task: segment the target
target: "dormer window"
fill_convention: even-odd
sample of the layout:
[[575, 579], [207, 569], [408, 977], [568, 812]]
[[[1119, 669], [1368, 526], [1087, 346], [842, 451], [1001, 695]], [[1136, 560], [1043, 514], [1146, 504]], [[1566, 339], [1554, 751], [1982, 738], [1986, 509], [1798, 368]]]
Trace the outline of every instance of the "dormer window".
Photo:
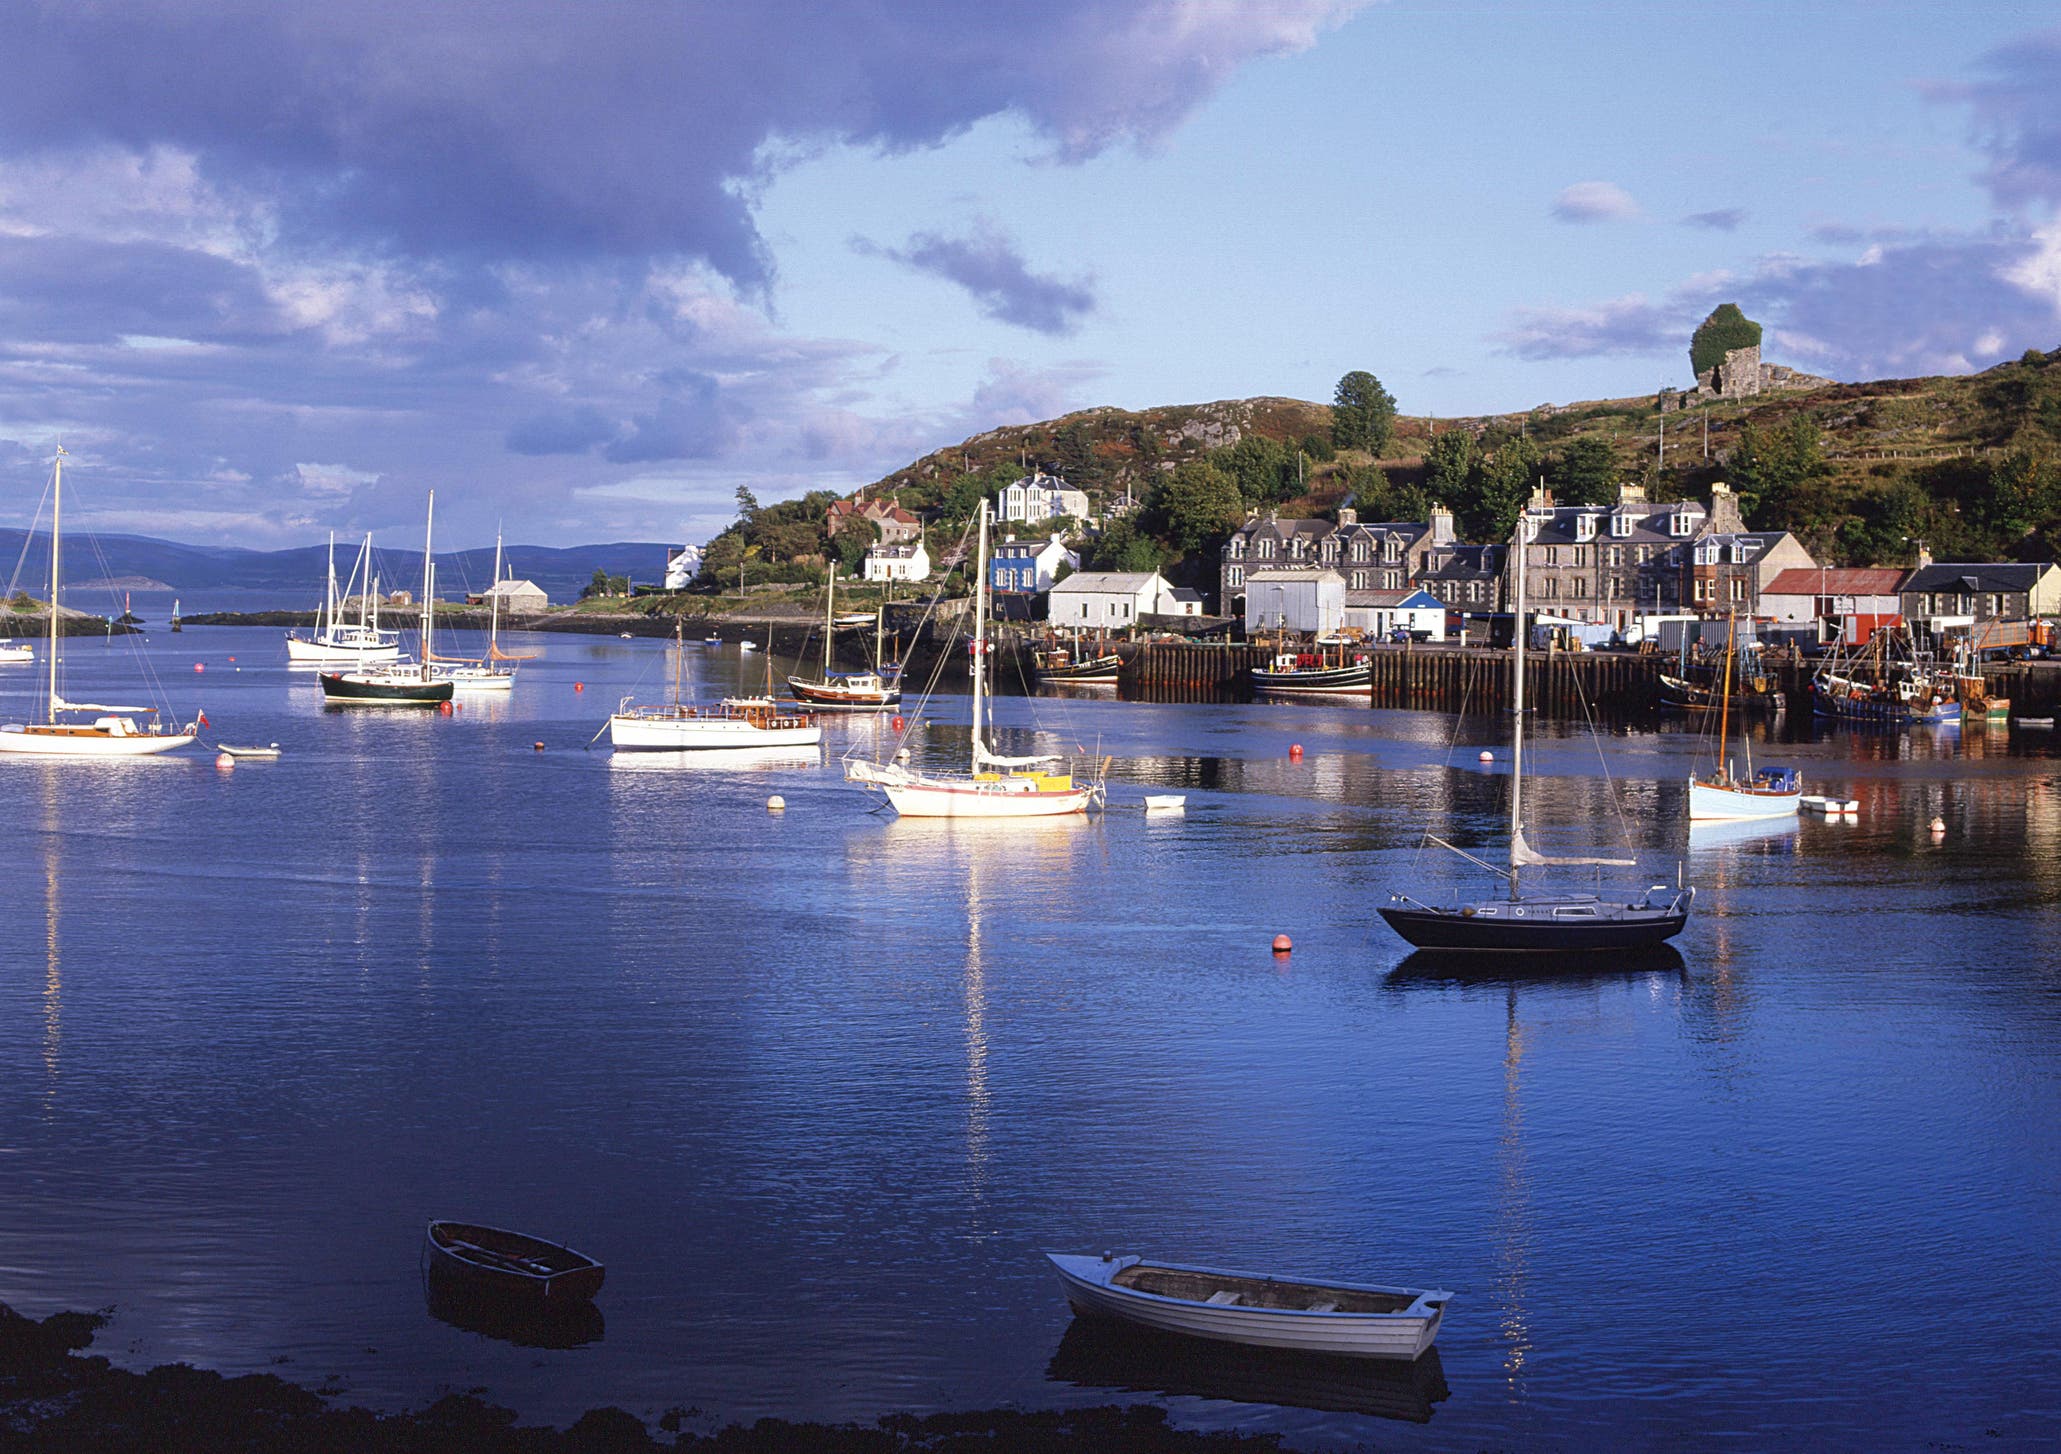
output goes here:
[[1692, 533], [1695, 518], [1690, 512], [1679, 511], [1670, 516], [1669, 534], [1679, 537], [1686, 537]]
[[1270, 540], [1261, 540], [1258, 544], [1256, 553], [1259, 559], [1266, 560], [1272, 559], [1274, 554], [1274, 542]]
[[1598, 517], [1594, 514], [1584, 513], [1577, 516], [1575, 537], [1578, 542], [1586, 542], [1592, 540], [1595, 536]]
[[1365, 537], [1355, 538], [1351, 548], [1351, 558], [1356, 561], [1367, 561], [1370, 557], [1369, 543]]
[[1729, 548], [1729, 559], [1732, 564], [1743, 564], [1747, 562], [1748, 552], [1744, 542], [1734, 542]]
[[1612, 530], [1614, 535], [1620, 537], [1628, 537], [1633, 534], [1638, 518], [1628, 513], [1621, 513], [1614, 516], [1612, 520]]
[[1719, 558], [1719, 547], [1714, 543], [1706, 543], [1697, 546], [1695, 552], [1695, 564], [1700, 565], [1713, 565], [1717, 563]]
[[1399, 538], [1394, 536], [1390, 536], [1385, 539], [1384, 552], [1384, 558], [1389, 562], [1394, 562], [1401, 559], [1401, 542]]

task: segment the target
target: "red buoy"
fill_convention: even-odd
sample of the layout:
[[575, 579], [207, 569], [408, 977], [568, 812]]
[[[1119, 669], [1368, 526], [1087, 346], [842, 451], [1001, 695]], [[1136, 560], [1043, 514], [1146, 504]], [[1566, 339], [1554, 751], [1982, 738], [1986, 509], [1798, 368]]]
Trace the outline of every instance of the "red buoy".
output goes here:
[[535, 741], [533, 744], [533, 750], [540, 752], [545, 751], [545, 743], [542, 741]]
[[1278, 955], [1286, 955], [1292, 952], [1292, 941], [1289, 935], [1279, 934], [1274, 937], [1272, 945], [1273, 952]]
[[452, 701], [446, 700], [439, 704], [439, 712], [444, 715], [451, 715], [454, 710], [454, 705]]
[[897, 733], [905, 729], [905, 719], [901, 715], [897, 715], [892, 718], [892, 727]]
[[583, 682], [576, 682], [574, 685], [574, 689], [576, 693], [583, 692], [584, 688]]
[[1304, 755], [1304, 750], [1301, 744], [1291, 744], [1289, 751], [1289, 756], [1292, 761], [1300, 761]]
[[197, 673], [204, 671], [204, 664], [197, 662], [194, 665], [193, 670]]

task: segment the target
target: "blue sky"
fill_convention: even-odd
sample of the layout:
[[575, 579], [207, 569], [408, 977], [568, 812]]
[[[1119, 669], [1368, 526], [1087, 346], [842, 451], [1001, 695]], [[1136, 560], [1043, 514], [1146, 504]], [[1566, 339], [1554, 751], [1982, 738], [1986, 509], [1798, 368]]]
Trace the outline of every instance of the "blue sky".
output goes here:
[[1323, 400], [1346, 370], [1372, 369], [1411, 413], [1488, 413], [1686, 383], [1686, 333], [1718, 301], [1735, 300], [1768, 326], [1771, 359], [1842, 379], [1969, 371], [2061, 340], [2061, 29], [2051, 4], [1448, 5], [1317, 0], [970, 0], [549, 3], [364, 0], [312, 8], [249, 0], [0, 0], [0, 466], [0, 523], [27, 524], [60, 439], [95, 527], [265, 547], [415, 527], [430, 485], [450, 545], [512, 540], [703, 539], [728, 519], [739, 483], [767, 499], [862, 483], [977, 431], [1104, 403], [1127, 407], [1273, 394]]

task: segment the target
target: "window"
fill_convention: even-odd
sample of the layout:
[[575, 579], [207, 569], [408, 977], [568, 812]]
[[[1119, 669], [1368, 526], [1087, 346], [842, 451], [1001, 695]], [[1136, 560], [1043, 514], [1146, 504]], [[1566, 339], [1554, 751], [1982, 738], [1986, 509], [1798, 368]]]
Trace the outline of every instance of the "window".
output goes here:
[[1364, 561], [1368, 559], [1370, 554], [1369, 543], [1365, 537], [1361, 537], [1354, 540], [1351, 547], [1351, 558], [1356, 561]]
[[1713, 590], [1714, 582], [1708, 579], [1699, 579], [1694, 582], [1693, 589], [1695, 603], [1702, 604], [1710, 602], [1713, 598]]
[[1745, 542], [1735, 542], [1729, 547], [1729, 558], [1732, 564], [1743, 564], [1747, 562], [1748, 551]]
[[1651, 562], [1653, 547], [1643, 545], [1636, 547], [1636, 561], [1638, 565], [1643, 566]]
[[1631, 536], [1637, 524], [1637, 517], [1627, 513], [1621, 513], [1614, 516], [1612, 520], [1612, 534], [1619, 537]]
[[1259, 559], [1266, 560], [1272, 559], [1274, 542], [1270, 540], [1262, 540], [1258, 543], [1256, 553]]
[[1730, 580], [1730, 598], [1733, 604], [1743, 603], [1746, 598], [1746, 583], [1743, 577], [1735, 577]]
[[1679, 511], [1670, 516], [1669, 534], [1679, 537], [1686, 537], [1692, 533], [1695, 516], [1688, 511]]
[[1390, 562], [1398, 561], [1401, 557], [1401, 542], [1399, 538], [1394, 536], [1388, 536], [1385, 542], [1384, 558]]
[[1588, 593], [1588, 581], [1581, 577], [1575, 577], [1570, 580], [1569, 584], [1570, 588], [1569, 593], [1571, 597], [1585, 597]]
[[1583, 567], [1587, 566], [1588, 546], [1577, 545], [1572, 548], [1572, 562], [1575, 567]]
[[1544, 564], [1549, 567], [1558, 565], [1558, 546], [1545, 546], [1544, 551]]
[[1705, 542], [1695, 547], [1694, 560], [1697, 565], [1713, 565], [1718, 562], [1719, 554], [1719, 546], [1712, 542]]
[[1235, 559], [1241, 559], [1245, 557], [1248, 541], [1243, 535], [1234, 536], [1230, 544], [1230, 554]]
[[1599, 517], [1593, 514], [1583, 513], [1576, 517], [1576, 541], [1586, 542], [1594, 538]]
[[1607, 547], [1607, 564], [1612, 567], [1622, 567], [1625, 562], [1624, 547], [1617, 545]]
[[1389, 571], [1384, 573], [1384, 584], [1387, 589], [1399, 589], [1402, 585], [1402, 576], [1400, 571]]

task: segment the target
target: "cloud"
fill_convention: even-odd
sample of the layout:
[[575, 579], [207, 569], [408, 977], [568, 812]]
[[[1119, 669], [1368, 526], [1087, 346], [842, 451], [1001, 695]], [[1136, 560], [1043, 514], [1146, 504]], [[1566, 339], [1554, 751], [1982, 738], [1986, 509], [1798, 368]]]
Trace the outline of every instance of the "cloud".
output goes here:
[[2061, 205], [2061, 31], [2047, 31], [1992, 50], [1980, 59], [1978, 79], [1963, 83], [1934, 85], [1926, 89], [1935, 100], [1963, 103], [1969, 110], [1975, 143], [1988, 159], [1983, 179], [1998, 203], [2010, 207], [2032, 202]]
[[1011, 238], [990, 223], [981, 223], [970, 237], [950, 238], [934, 233], [917, 233], [901, 248], [884, 247], [862, 238], [853, 238], [852, 247], [863, 255], [886, 257], [917, 271], [953, 282], [970, 294], [985, 317], [1054, 336], [1071, 333], [1097, 304], [1087, 279], [1070, 282], [1032, 272]]
[[193, 157], [195, 174], [273, 197], [287, 239], [497, 260], [673, 254], [701, 258], [747, 288], [764, 285], [771, 266], [751, 213], [752, 194], [785, 160], [836, 144], [894, 152], [938, 145], [990, 116], [1020, 116], [1061, 159], [1080, 160], [1122, 143], [1150, 144], [1170, 132], [1249, 60], [1306, 49], [1364, 0], [1279, 0], [1251, 9], [1195, 0], [907, 0], [894, 6], [763, 0], [747, 5], [565, 4], [560, 0], [503, 0], [490, 8], [371, 0], [342, 5], [280, 5], [271, 0], [131, 0], [119, 5], [13, 3], [0, 64], [0, 151], [60, 159], [115, 140], [139, 153], [169, 146]]
[[1747, 218], [1748, 214], [1744, 209], [1735, 207], [1689, 214], [1682, 219], [1684, 225], [1701, 229], [1730, 233], [1737, 230]]
[[1974, 236], [1928, 236], [1900, 244], [1873, 244], [1856, 259], [1829, 260], [1780, 255], [1765, 257], [1749, 276], [1712, 275], [1688, 281], [1657, 303], [1636, 295], [1586, 307], [1537, 307], [1515, 310], [1506, 329], [1491, 339], [1501, 352], [1536, 361], [1591, 357], [1684, 355], [1694, 326], [1717, 302], [1734, 301], [1769, 328], [1764, 350], [1770, 358], [1848, 379], [1964, 373], [2010, 358], [2030, 347], [2052, 348], [2061, 329], [2061, 223], [2033, 233], [2005, 231]]
[[524, 419], [509, 430], [506, 436], [507, 447], [515, 453], [531, 456], [583, 453], [612, 438], [618, 431], [617, 425], [591, 406], [582, 406], [570, 410]]
[[1643, 214], [1633, 198], [1618, 185], [1603, 181], [1585, 181], [1568, 186], [1558, 194], [1551, 207], [1551, 215], [1560, 221], [1575, 224], [1636, 220]]
[[1685, 348], [1689, 330], [1682, 327], [1680, 308], [1653, 304], [1636, 294], [1586, 307], [1539, 306], [1514, 309], [1507, 329], [1490, 337], [1497, 351], [1532, 361], [1603, 356], [1657, 354]]

